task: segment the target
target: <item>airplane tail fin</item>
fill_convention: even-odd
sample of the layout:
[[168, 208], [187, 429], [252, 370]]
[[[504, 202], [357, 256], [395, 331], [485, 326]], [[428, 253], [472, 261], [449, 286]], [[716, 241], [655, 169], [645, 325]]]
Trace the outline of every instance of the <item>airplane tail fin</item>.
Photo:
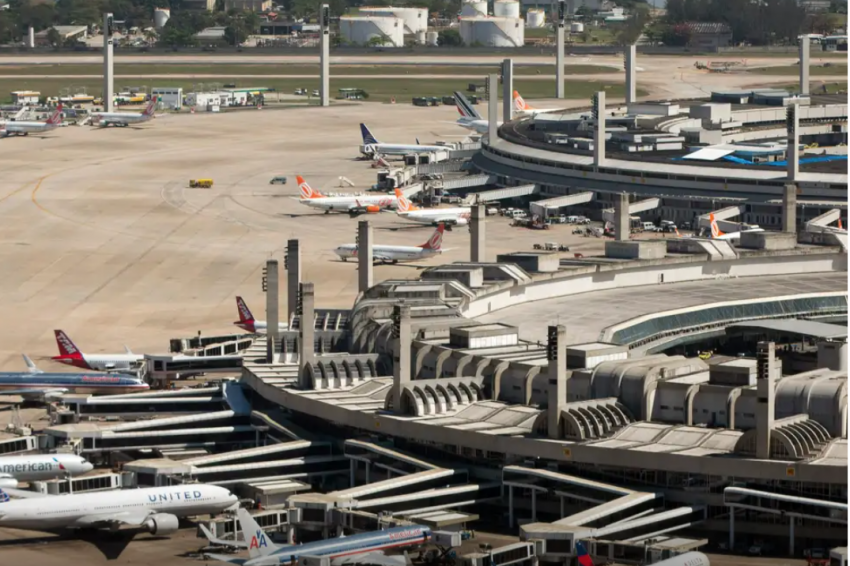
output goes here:
[[516, 111], [526, 111], [533, 110], [533, 108], [527, 104], [517, 90], [514, 90], [513, 95], [514, 107]]
[[427, 242], [418, 247], [429, 250], [439, 251], [441, 248], [444, 230], [445, 230], [445, 226], [442, 222], [438, 224], [437, 228]]
[[45, 123], [51, 125], [57, 125], [61, 124], [63, 119], [62, 112], [63, 107], [60, 103], [56, 108], [53, 114], [47, 119]]
[[0, 504], [9, 502], [11, 498], [10, 498], [9, 494], [8, 494], [1, 489], [0, 490]]
[[63, 330], [57, 329], [54, 330], [55, 338], [60, 353], [60, 357], [66, 358], [82, 359], [82, 352], [73, 342]]
[[713, 238], [717, 238], [724, 235], [724, 232], [721, 231], [718, 226], [715, 217], [713, 213], [711, 213], [709, 219], [710, 217], [711, 237]]
[[839, 229], [843, 229], [842, 222], [840, 218], [838, 219], [838, 223], [837, 225]]
[[577, 558], [578, 562], [580, 566], [594, 566], [593, 560], [588, 553], [586, 548], [582, 542], [576, 541], [575, 545]]
[[37, 374], [42, 373], [44, 372], [38, 368], [34, 363], [26, 354], [22, 354], [22, 356], [28, 369], [28, 372]]
[[298, 175], [297, 174], [296, 178], [301, 194], [301, 198], [305, 199], [309, 199], [324, 198], [322, 194], [311, 187], [302, 176]]
[[462, 93], [456, 90], [453, 94], [459, 113], [464, 117], [472, 119], [481, 119], [481, 117], [471, 104], [468, 98]]
[[396, 189], [396, 194], [398, 201], [398, 211], [403, 212], [409, 212], [414, 210], [418, 210], [418, 208], [412, 205], [409, 200], [405, 197], [403, 193], [400, 189]]
[[245, 302], [241, 296], [237, 296], [236, 300], [239, 317], [239, 322], [244, 323], [252, 323], [256, 320]]
[[157, 101], [156, 97], [152, 97], [148, 105], [144, 111], [143, 114], [145, 116], [153, 116], [154, 112], [155, 112], [155, 108]]
[[133, 353], [129, 347], [125, 345], [124, 344], [125, 353], [129, 355], [133, 355]]
[[249, 555], [251, 559], [269, 555], [278, 550], [278, 547], [271, 541], [249, 513], [243, 508], [237, 509], [237, 516], [239, 520], [243, 538], [248, 544]]
[[363, 143], [365, 145], [377, 144], [380, 143], [373, 135], [365, 124], [361, 123], [360, 126]]

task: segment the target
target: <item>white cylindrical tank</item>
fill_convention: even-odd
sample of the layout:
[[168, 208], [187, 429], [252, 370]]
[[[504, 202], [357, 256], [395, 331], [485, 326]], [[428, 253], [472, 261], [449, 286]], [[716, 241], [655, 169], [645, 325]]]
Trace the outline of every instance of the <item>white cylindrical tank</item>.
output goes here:
[[438, 32], [432, 31], [426, 32], [426, 45], [433, 46], [438, 46], [438, 39], [439, 35]]
[[340, 31], [345, 40], [356, 45], [368, 45], [372, 43], [372, 38], [380, 38], [384, 41], [380, 46], [387, 47], [404, 47], [404, 23], [402, 19], [394, 16], [370, 16], [366, 17], [356, 16], [341, 16], [340, 21]]
[[506, 18], [491, 17], [487, 18], [460, 18], [460, 33], [465, 45], [480, 45], [490, 47], [521, 47], [524, 43], [524, 21], [519, 18]]
[[461, 17], [484, 17], [488, 15], [487, 6], [487, 0], [471, 0], [469, 1], [463, 2], [461, 9]]
[[406, 7], [395, 7], [388, 6], [384, 7], [361, 7], [358, 12], [364, 16], [394, 16], [400, 18], [404, 21], [404, 34], [414, 34], [426, 31], [428, 22], [428, 11], [426, 8]]
[[570, 32], [573, 33], [580, 33], [584, 32], [584, 24], [580, 22], [572, 22], [570, 25]]
[[166, 8], [155, 8], [154, 13], [154, 23], [155, 29], [162, 29], [170, 18], [170, 9]]
[[424, 31], [418, 31], [416, 35], [416, 44], [421, 45], [425, 45], [426, 43], [426, 32]]
[[531, 28], [540, 28], [545, 26], [545, 11], [540, 9], [531, 9], [527, 11], [526, 20], [526, 27]]
[[518, 18], [520, 17], [520, 6], [518, 1], [512, 0], [496, 0], [493, 5], [493, 16], [497, 17]]

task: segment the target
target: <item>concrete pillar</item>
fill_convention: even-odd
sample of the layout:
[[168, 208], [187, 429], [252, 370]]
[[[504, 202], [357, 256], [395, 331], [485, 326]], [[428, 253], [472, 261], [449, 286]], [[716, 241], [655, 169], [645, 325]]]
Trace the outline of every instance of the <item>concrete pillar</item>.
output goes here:
[[799, 89], [801, 94], [809, 95], [809, 89], [810, 52], [811, 40], [807, 35], [800, 38], [799, 51], [799, 74], [800, 82]]
[[301, 284], [299, 306], [297, 313], [300, 317], [299, 324], [299, 387], [306, 390], [310, 384], [307, 378], [307, 367], [312, 365], [315, 360], [315, 337], [314, 320], [315, 316], [314, 299], [314, 287], [313, 283], [307, 282]]
[[287, 525], [286, 534], [287, 540], [287, 544], [291, 545], [295, 544], [295, 527], [292, 525]]
[[357, 243], [358, 265], [358, 292], [365, 293], [373, 284], [373, 230], [368, 220], [363, 220], [358, 222], [358, 236]]
[[566, 4], [565, 0], [559, 0], [556, 27], [556, 98], [561, 99], [565, 98], [565, 36]]
[[511, 484], [508, 488], [509, 519], [508, 527], [513, 529], [514, 521], [514, 505], [513, 488]]
[[795, 550], [795, 516], [789, 516], [789, 556], [794, 556]]
[[404, 388], [411, 380], [411, 351], [412, 341], [411, 330], [410, 307], [402, 302], [393, 306], [392, 318], [394, 342], [393, 363], [393, 411], [399, 414], [403, 413], [402, 395]]
[[367, 461], [365, 464], [365, 484], [369, 484], [370, 482], [370, 462]]
[[28, 30], [27, 43], [27, 47], [31, 49], [35, 47], [35, 36], [34, 27], [30, 26], [29, 26]]
[[626, 79], [626, 104], [632, 104], [636, 102], [636, 45], [628, 45], [625, 50], [624, 59]]
[[594, 95], [592, 115], [596, 121], [594, 132], [594, 148], [593, 152], [594, 160], [594, 166], [598, 167], [603, 165], [606, 159], [605, 144], [606, 135], [605, 126], [605, 116], [606, 94], [603, 90]]
[[560, 511], [559, 518], [563, 518], [566, 516], [565, 513], [564, 497], [563, 496], [559, 496], [560, 507]]
[[267, 363], [274, 363], [276, 360], [276, 345], [279, 340], [279, 273], [277, 260], [270, 259], [266, 263], [263, 287], [266, 294], [266, 302], [267, 340], [266, 357]]
[[471, 232], [470, 243], [471, 248], [470, 253], [470, 262], [485, 262], [486, 252], [485, 226], [486, 220], [486, 209], [484, 204], [473, 204], [471, 207], [470, 232]]
[[774, 419], [774, 399], [775, 379], [779, 376], [775, 376], [775, 344], [771, 342], [759, 342], [757, 346], [757, 405], [756, 409], [757, 425], [757, 436], [756, 457], [760, 459], [769, 459], [771, 435]]
[[502, 67], [502, 84], [503, 114], [503, 122], [507, 123], [512, 119], [513, 111], [513, 60], [509, 58], [503, 60]]
[[799, 106], [795, 104], [786, 108], [787, 152], [786, 150], [787, 170], [787, 176], [789, 181], [796, 181], [799, 173]]
[[487, 79], [489, 97], [488, 104], [488, 143], [492, 145], [496, 143], [498, 136], [498, 75], [494, 74], [490, 74]]
[[356, 462], [358, 462], [354, 459], [350, 459], [350, 487], [355, 487], [356, 478]]
[[733, 551], [735, 544], [735, 508], [729, 508], [730, 513], [729, 516], [729, 526], [728, 541], [729, 551]]
[[797, 185], [793, 184], [787, 184], [784, 186], [783, 197], [782, 226], [782, 231], [788, 233], [796, 233], [796, 205]]
[[536, 523], [536, 508], [537, 490], [532, 489], [531, 500], [531, 521]]
[[300, 245], [298, 239], [291, 239], [287, 241], [287, 249], [285, 259], [285, 268], [287, 272], [287, 322], [291, 324], [293, 316], [296, 312], [301, 280], [301, 266]]
[[103, 101], [104, 111], [109, 112], [114, 111], [114, 104], [113, 100], [114, 90], [114, 72], [113, 49], [113, 40], [112, 36], [113, 26], [113, 13], [105, 13], [103, 20], [103, 35], [104, 39], [103, 48], [103, 77], [104, 81], [103, 90]]
[[615, 206], [615, 224], [614, 228], [616, 241], [628, 241], [630, 237], [630, 225], [629, 202], [629, 198], [627, 193], [621, 193], [616, 195]]
[[325, 107], [329, 106], [330, 94], [330, 86], [329, 63], [330, 57], [329, 53], [330, 43], [329, 26], [330, 12], [328, 4], [322, 4], [320, 12], [320, 91], [320, 102], [321, 106]]
[[548, 381], [548, 433], [550, 438], [558, 440], [561, 436], [561, 412], [567, 405], [566, 354], [566, 328], [562, 325], [548, 327], [547, 357], [548, 361], [547, 377]]

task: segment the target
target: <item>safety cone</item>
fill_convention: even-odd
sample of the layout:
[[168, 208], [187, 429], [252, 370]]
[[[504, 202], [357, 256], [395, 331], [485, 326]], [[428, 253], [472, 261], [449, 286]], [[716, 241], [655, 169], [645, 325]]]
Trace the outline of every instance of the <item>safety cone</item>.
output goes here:
[[392, 97], [390, 102], [391, 104], [395, 104], [396, 102], [395, 98], [393, 97]]
[[190, 109], [190, 113], [193, 114], [195, 114], [195, 107], [191, 107]]

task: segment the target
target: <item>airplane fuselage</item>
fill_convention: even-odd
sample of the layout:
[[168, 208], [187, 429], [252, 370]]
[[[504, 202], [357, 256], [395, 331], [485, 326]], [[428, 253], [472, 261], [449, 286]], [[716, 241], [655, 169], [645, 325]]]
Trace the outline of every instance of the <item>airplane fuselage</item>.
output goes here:
[[105, 374], [59, 373], [2, 372], [0, 376], [0, 395], [5, 391], [25, 390], [61, 390], [84, 394], [112, 393], [114, 394], [135, 392], [149, 389], [149, 385], [139, 378], [128, 376]]
[[331, 212], [346, 212], [353, 208], [360, 206], [378, 206], [384, 208], [396, 208], [398, 203], [397, 197], [391, 196], [339, 196], [337, 197], [307, 198], [300, 199], [299, 202], [310, 207]]
[[415, 222], [423, 224], [436, 224], [442, 222], [454, 225], [467, 225], [471, 214], [471, 209], [463, 207], [461, 208], [438, 208], [426, 210], [416, 210], [396, 213], [403, 218]]
[[56, 356], [52, 358], [55, 361], [68, 365], [84, 369], [90, 369], [95, 371], [122, 370], [130, 369], [138, 365], [144, 360], [144, 356], [133, 354], [82, 354], [81, 357], [67, 356]]
[[110, 125], [123, 127], [128, 125], [146, 122], [150, 120], [153, 116], [137, 113], [101, 113], [94, 116], [98, 118], [97, 122], [100, 127], [105, 127]]
[[56, 129], [58, 126], [54, 124], [48, 124], [41, 122], [16, 122], [12, 121], [5, 124], [5, 131], [7, 136], [16, 135], [27, 135], [31, 133], [45, 133]]
[[[13, 478], [19, 481], [38, 481], [71, 476], [76, 476], [92, 470], [93, 465], [80, 456], [73, 454], [31, 454], [16, 456], [0, 456], [0, 478]], [[2, 479], [0, 479], [0, 485], [2, 485]]]
[[450, 149], [444, 146], [428, 145], [398, 144], [379, 143], [375, 144], [365, 144], [360, 151], [365, 155], [373, 155], [377, 154], [386, 155], [405, 155], [417, 153], [426, 153]]
[[[372, 250], [374, 259], [380, 261], [390, 261], [394, 262], [403, 261], [413, 261], [422, 260], [440, 254], [440, 250], [436, 250], [413, 246], [373, 245]], [[356, 244], [345, 244], [335, 249], [335, 253], [344, 261], [350, 258], [356, 258], [358, 254], [358, 248]]]
[[[249, 332], [256, 333], [266, 333], [267, 329], [267, 325], [266, 321], [261, 321], [257, 320], [257, 321], [234, 322], [235, 325]], [[279, 323], [278, 327], [280, 332], [288, 330], [288, 324], [284, 323]]]

